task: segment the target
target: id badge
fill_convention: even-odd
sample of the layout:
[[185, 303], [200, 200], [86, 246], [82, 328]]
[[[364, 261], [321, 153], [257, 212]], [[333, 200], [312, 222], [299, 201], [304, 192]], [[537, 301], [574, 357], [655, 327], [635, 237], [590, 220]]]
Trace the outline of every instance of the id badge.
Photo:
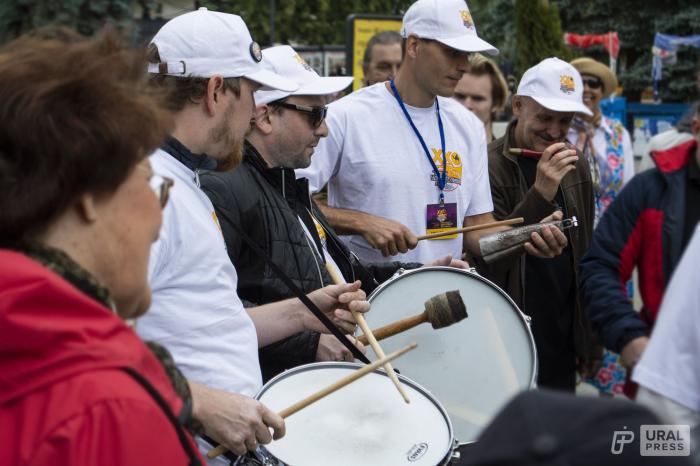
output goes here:
[[[428, 204], [426, 211], [426, 234], [438, 233], [458, 228], [457, 221], [457, 203], [446, 203], [442, 204], [439, 203], [435, 204]], [[457, 238], [458, 234], [450, 235], [432, 239], [430, 240], [439, 240]]]

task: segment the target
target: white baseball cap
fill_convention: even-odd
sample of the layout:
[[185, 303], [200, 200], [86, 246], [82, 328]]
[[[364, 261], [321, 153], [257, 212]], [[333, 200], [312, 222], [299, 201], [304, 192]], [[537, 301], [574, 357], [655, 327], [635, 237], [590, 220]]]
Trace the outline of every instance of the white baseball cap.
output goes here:
[[517, 90], [517, 95], [528, 96], [532, 98], [545, 108], [559, 112], [573, 112], [584, 113], [591, 116], [594, 114], [582, 103], [583, 90], [582, 79], [578, 71], [566, 61], [553, 57], [544, 60], [527, 70], [522, 77]]
[[291, 46], [283, 45], [262, 50], [263, 58], [262, 64], [265, 69], [293, 80], [299, 86], [297, 90], [290, 92], [279, 90], [260, 90], [255, 93], [255, 105], [263, 105], [273, 101], [285, 98], [291, 95], [327, 95], [342, 91], [352, 83], [354, 77], [321, 77], [316, 72]]
[[211, 11], [203, 7], [195, 11], [186, 13], [167, 22], [157, 33], [150, 43], [156, 44], [162, 63], [150, 63], [148, 67], [149, 73], [183, 77], [199, 77], [208, 78], [214, 75], [220, 75], [224, 77], [245, 77], [262, 85], [267, 88], [293, 91], [299, 87], [295, 83], [279, 75], [264, 69], [261, 65], [262, 55], [259, 45], [253, 40], [246, 25], [240, 16]]
[[410, 6], [404, 15], [401, 35], [406, 38], [413, 34], [420, 38], [436, 40], [452, 48], [467, 52], [481, 52], [493, 55], [498, 54], [498, 49], [478, 37], [475, 26], [467, 5], [464, 0], [418, 0]]

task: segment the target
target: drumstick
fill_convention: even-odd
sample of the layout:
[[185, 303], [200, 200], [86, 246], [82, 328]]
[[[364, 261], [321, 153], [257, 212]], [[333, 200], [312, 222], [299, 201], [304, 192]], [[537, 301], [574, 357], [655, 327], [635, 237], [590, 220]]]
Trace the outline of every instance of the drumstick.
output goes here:
[[[384, 358], [385, 354], [372, 333], [372, 332], [362, 314], [351, 310], [353, 317], [363, 332], [368, 338], [370, 345], [378, 358]], [[396, 387], [406, 403], [410, 403], [407, 393], [403, 389], [390, 363], [385, 363], [384, 368], [387, 374]], [[326, 262], [326, 269], [336, 285], [345, 284], [345, 280], [340, 275], [336, 268], [332, 266], [329, 262]]]
[[[459, 291], [447, 291], [449, 292], [439, 294], [432, 297], [425, 302], [425, 309], [422, 313], [403, 319], [373, 330], [372, 332], [377, 340], [381, 340], [410, 329], [419, 325], [425, 322], [430, 322], [434, 330], [444, 328], [460, 321], [468, 316], [466, 308]], [[368, 340], [364, 334], [357, 339], [361, 342], [366, 345]]]
[[494, 227], [512, 225], [524, 223], [524, 218], [519, 217], [505, 220], [492, 222], [454, 229], [436, 233], [423, 235], [417, 237], [418, 241], [437, 238], [445, 236], [491, 228]]
[[[413, 343], [407, 346], [369, 364], [364, 366], [330, 385], [318, 391], [283, 410], [277, 413], [283, 418], [286, 418], [332, 393], [346, 386], [373, 371], [417, 347], [417, 343]], [[226, 447], [219, 445], [207, 453], [208, 459], [213, 459], [227, 451]]]

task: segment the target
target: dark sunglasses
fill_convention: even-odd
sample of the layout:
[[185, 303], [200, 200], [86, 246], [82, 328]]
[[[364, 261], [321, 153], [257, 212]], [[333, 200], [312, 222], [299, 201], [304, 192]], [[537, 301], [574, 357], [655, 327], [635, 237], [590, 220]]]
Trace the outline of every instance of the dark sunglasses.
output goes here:
[[587, 84], [587, 86], [592, 89], [598, 89], [602, 87], [603, 83], [601, 79], [597, 78], [586, 78], [588, 79], [583, 79], [583, 83], [585, 87]]
[[309, 114], [310, 122], [313, 128], [318, 128], [322, 123], [326, 117], [328, 108], [325, 106], [312, 106], [314, 107], [300, 105], [284, 102], [275, 102], [274, 105], [285, 108], [302, 112]]

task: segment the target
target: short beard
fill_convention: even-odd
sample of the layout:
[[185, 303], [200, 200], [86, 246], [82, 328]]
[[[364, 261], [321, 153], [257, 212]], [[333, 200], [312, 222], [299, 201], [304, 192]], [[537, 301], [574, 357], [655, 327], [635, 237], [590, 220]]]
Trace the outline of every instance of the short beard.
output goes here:
[[221, 144], [225, 147], [230, 149], [222, 158], [216, 157], [217, 164], [216, 171], [222, 172], [232, 170], [239, 166], [242, 160], [244, 138], [236, 140], [231, 130], [230, 125], [235, 111], [233, 103], [227, 109], [222, 122], [219, 126], [212, 129], [209, 134], [209, 139], [216, 144]]

